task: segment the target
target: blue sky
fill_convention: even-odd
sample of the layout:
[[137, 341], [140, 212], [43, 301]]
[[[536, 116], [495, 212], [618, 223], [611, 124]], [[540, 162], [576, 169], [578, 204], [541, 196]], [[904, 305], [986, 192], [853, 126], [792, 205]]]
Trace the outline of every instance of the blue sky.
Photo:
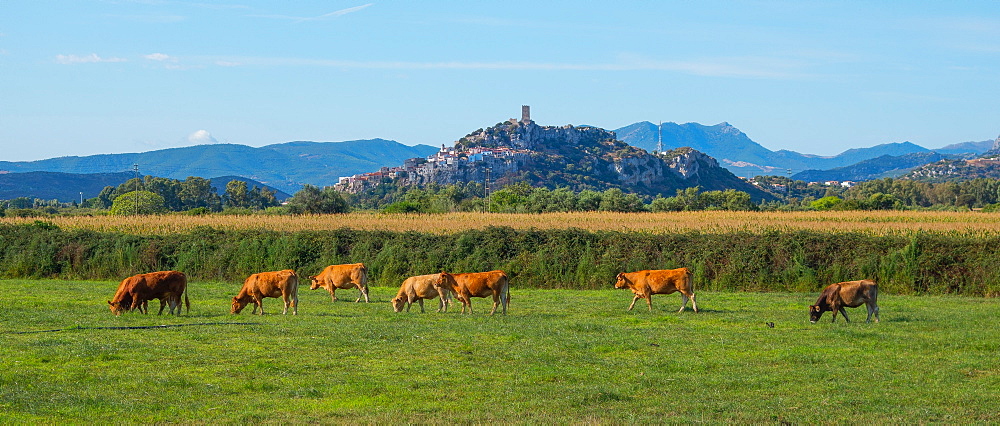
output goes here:
[[622, 1], [608, 2], [546, 1], [361, 1], [3, 0], [0, 11], [0, 160], [33, 160], [60, 156], [131, 152], [217, 142], [257, 146], [299, 140], [328, 141], [380, 138], [411, 144], [448, 145], [473, 130], [519, 115], [522, 103], [532, 106], [532, 119], [543, 125], [584, 124], [613, 129], [640, 121], [730, 123], [767, 148], [830, 155], [852, 148], [907, 140], [932, 149], [951, 143], [994, 139], [1000, 132], [1000, 1]]

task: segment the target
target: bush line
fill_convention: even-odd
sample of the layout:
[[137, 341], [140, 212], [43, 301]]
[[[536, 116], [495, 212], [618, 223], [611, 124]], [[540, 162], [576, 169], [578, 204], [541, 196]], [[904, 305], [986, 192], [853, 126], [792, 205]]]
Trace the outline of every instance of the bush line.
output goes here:
[[526, 230], [496, 227], [446, 234], [344, 229], [317, 231], [222, 230], [201, 226], [190, 232], [159, 236], [61, 229], [47, 222], [18, 225], [0, 225], [0, 276], [7, 278], [52, 278], [82, 280], [118, 280], [137, 273], [171, 269], [185, 272], [190, 279], [239, 282], [252, 273], [290, 268], [305, 276], [318, 273], [328, 264], [365, 262], [374, 285], [393, 287], [409, 276], [442, 271], [465, 272], [501, 269], [507, 272], [516, 288], [609, 289], [617, 272], [684, 267], [694, 270], [696, 290], [816, 292], [829, 283], [866, 278], [877, 280], [883, 292], [899, 294], [949, 294], [992, 297], [1000, 295], [1000, 268], [995, 267], [1000, 251], [1000, 237], [972, 234], [915, 232], [909, 234], [880, 236], [863, 233], [798, 230], [741, 231], [705, 233], [690, 231], [666, 234], [572, 229]]

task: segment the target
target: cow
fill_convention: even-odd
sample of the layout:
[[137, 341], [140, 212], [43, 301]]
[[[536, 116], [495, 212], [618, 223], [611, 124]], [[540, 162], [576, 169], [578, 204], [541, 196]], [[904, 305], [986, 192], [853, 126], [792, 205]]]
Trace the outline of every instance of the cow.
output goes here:
[[468, 306], [470, 315], [472, 312], [471, 297], [483, 297], [492, 296], [494, 303], [490, 315], [494, 314], [498, 306], [502, 306], [502, 312], [505, 316], [510, 301], [509, 286], [509, 279], [503, 271], [497, 270], [488, 272], [451, 274], [443, 271], [439, 274], [436, 284], [437, 287], [451, 290], [462, 304], [462, 311], [464, 315], [466, 306]]
[[408, 313], [411, 306], [415, 301], [419, 303], [422, 314], [424, 312], [423, 299], [431, 300], [440, 296], [438, 312], [446, 312], [448, 306], [451, 302], [451, 290], [447, 288], [437, 286], [439, 274], [429, 274], [427, 275], [413, 276], [404, 280], [397, 294], [391, 301], [395, 312], [402, 312], [404, 305]]
[[358, 263], [354, 264], [329, 265], [318, 275], [310, 277], [311, 281], [310, 290], [314, 290], [322, 287], [328, 290], [331, 296], [331, 301], [337, 301], [338, 299], [335, 295], [336, 289], [344, 289], [357, 288], [360, 294], [356, 302], [360, 302], [362, 295], [367, 304], [369, 301], [369, 293], [367, 269], [363, 263]]
[[297, 307], [298, 299], [297, 295], [298, 277], [292, 269], [272, 272], [264, 272], [251, 275], [245, 281], [238, 295], [232, 298], [232, 314], [238, 314], [248, 304], [252, 302], [254, 306], [251, 313], [256, 314], [257, 308], [260, 307], [260, 315], [264, 315], [262, 300], [268, 297], [282, 297], [284, 302], [283, 315], [287, 313], [289, 306], [293, 311], [293, 315], [297, 315]]
[[845, 307], [856, 307], [866, 304], [868, 316], [866, 322], [870, 322], [874, 313], [875, 322], [879, 322], [879, 308], [877, 304], [877, 295], [878, 291], [877, 284], [870, 280], [860, 280], [837, 283], [827, 286], [820, 295], [815, 305], [810, 305], [810, 323], [816, 323], [825, 311], [831, 311], [833, 316], [831, 323], [835, 321], [838, 312], [842, 314], [845, 321], [850, 322]]
[[617, 275], [615, 285], [616, 289], [628, 288], [634, 293], [634, 297], [627, 311], [632, 310], [637, 300], [644, 297], [651, 312], [651, 295], [656, 294], [670, 294], [676, 292], [680, 292], [682, 296], [682, 305], [678, 312], [683, 312], [690, 298], [694, 312], [698, 312], [693, 289], [693, 275], [687, 267], [669, 270], [645, 270], [634, 272], [622, 272]]
[[147, 304], [149, 300], [160, 299], [160, 308], [158, 315], [162, 315], [165, 305], [170, 307], [168, 314], [174, 314], [175, 307], [177, 316], [181, 314], [181, 297], [183, 296], [188, 313], [190, 309], [190, 303], [186, 293], [187, 281], [185, 274], [177, 271], [161, 271], [135, 275], [124, 279], [120, 284], [112, 300], [108, 300], [109, 308], [116, 316], [126, 311], [138, 310], [142, 313], [148, 313]]

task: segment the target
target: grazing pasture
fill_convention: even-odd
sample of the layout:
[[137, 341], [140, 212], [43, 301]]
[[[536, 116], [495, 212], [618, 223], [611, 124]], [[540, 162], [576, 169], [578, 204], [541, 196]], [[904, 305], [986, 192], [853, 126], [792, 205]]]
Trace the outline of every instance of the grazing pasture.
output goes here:
[[[1000, 334], [996, 330], [1000, 299], [880, 294], [881, 324], [808, 322], [808, 308], [818, 293], [748, 293], [698, 292], [700, 313], [676, 313], [679, 295], [658, 296], [652, 310], [625, 312], [632, 295], [623, 289], [577, 290], [519, 289], [514, 282], [508, 316], [486, 316], [487, 301], [474, 299], [477, 314], [394, 312], [389, 302], [397, 288], [371, 287], [372, 304], [332, 302], [325, 292], [300, 292], [299, 316], [276, 314], [279, 301], [267, 298], [268, 316], [229, 315], [230, 299], [240, 288], [239, 282], [190, 282], [191, 313], [178, 317], [135, 314], [111, 315], [105, 301], [118, 285], [111, 281], [4, 280], [0, 326], [0, 423], [403, 423], [577, 423], [750, 422], [849, 423], [1000, 422]], [[171, 327], [116, 329], [162, 325]]]

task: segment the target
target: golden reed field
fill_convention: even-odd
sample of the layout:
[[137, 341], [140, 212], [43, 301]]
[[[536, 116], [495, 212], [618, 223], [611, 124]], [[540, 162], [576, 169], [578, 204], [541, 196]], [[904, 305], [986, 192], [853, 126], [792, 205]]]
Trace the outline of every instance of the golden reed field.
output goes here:
[[[43, 219], [65, 229], [86, 229], [102, 232], [118, 232], [132, 234], [160, 234], [184, 233], [196, 227], [206, 226], [224, 230], [259, 229], [286, 231], [326, 230], [342, 228], [365, 230], [413, 231], [443, 234], [457, 231], [495, 226], [522, 229], [555, 229], [576, 228], [593, 231], [615, 231], [661, 233], [697, 231], [714, 233], [738, 231], [759, 232], [770, 230], [808, 230], [834, 232], [859, 232], [877, 234], [893, 234], [920, 231], [988, 235], [1000, 233], [1000, 213], [965, 212], [855, 211], [818, 212], [757, 212], [699, 211], [694, 212], [646, 213], [581, 212], [567, 213], [525, 214], [473, 213], [463, 212], [443, 214], [386, 214], [363, 212], [335, 215], [314, 215], [292, 216], [262, 215], [230, 216], [221, 215], [191, 216], [177, 214], [133, 217], [98, 216], [55, 217]], [[34, 223], [39, 218], [0, 218], [0, 224]]]

